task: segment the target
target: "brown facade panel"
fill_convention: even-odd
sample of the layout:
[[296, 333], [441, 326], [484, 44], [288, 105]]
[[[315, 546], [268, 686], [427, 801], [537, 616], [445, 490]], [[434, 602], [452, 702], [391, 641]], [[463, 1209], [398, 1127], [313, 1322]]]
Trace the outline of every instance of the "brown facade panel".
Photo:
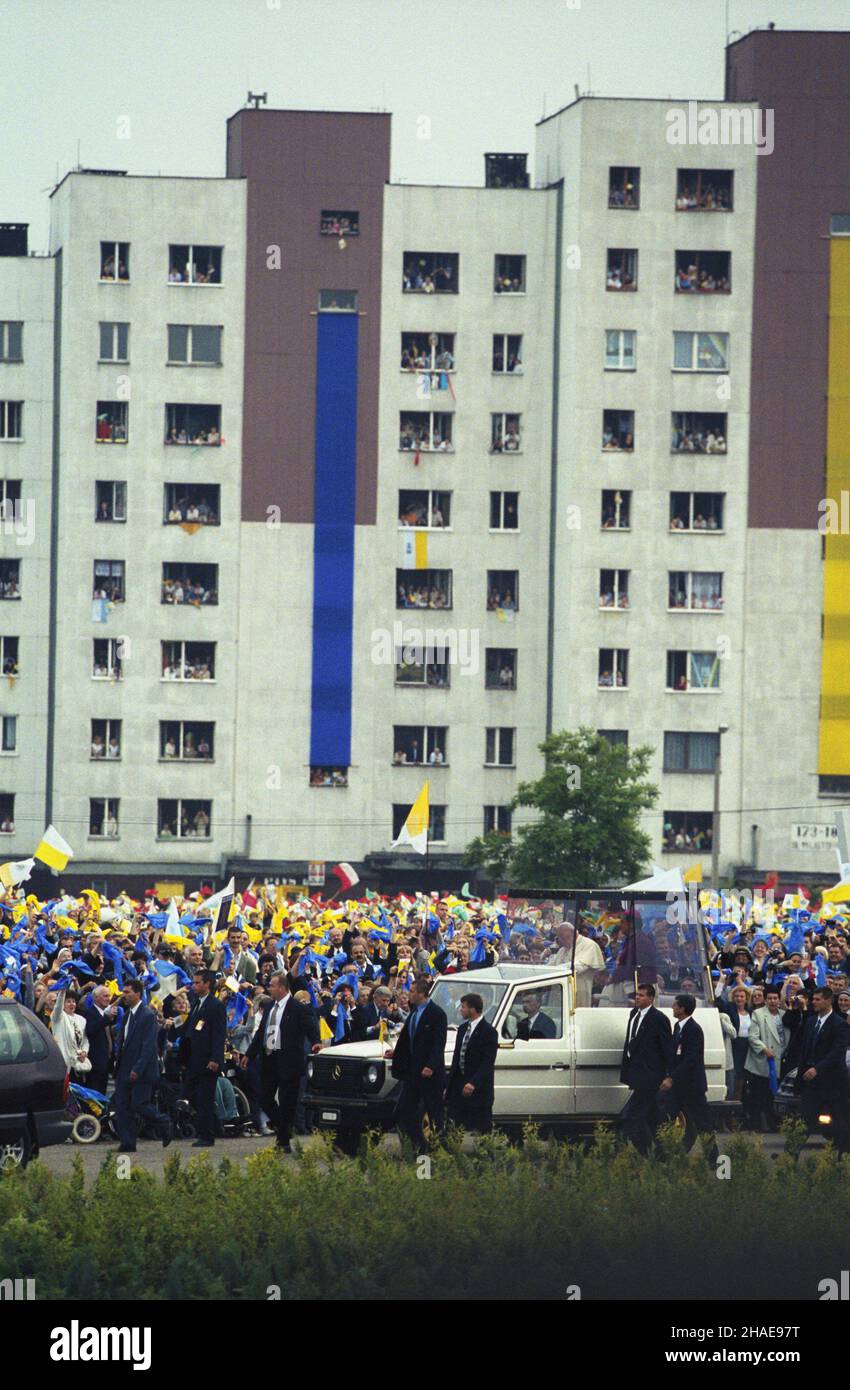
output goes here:
[[[268, 506], [279, 505], [283, 522], [313, 521], [316, 315], [320, 289], [356, 289], [360, 319], [357, 452], [357, 524], [374, 524], [376, 518], [380, 310], [383, 198], [390, 167], [390, 116], [381, 114], [241, 110], [228, 123], [227, 175], [248, 180], [247, 217], [242, 520], [265, 521]], [[359, 235], [346, 237], [343, 249], [337, 237], [320, 234], [322, 210], [358, 212]]]
[[757, 158], [757, 199], [753, 313], [749, 525], [758, 528], [808, 528], [818, 524], [818, 504], [823, 495], [826, 430], [827, 324], [830, 214], [850, 210], [846, 173], [850, 165], [850, 33], [757, 31], [727, 48], [726, 101], [754, 101], [774, 114], [774, 150]]

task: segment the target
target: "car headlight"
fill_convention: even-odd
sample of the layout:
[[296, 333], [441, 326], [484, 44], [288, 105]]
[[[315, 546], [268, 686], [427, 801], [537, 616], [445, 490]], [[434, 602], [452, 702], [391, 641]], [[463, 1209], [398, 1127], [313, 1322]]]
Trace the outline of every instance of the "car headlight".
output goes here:
[[312, 1059], [308, 1061], [306, 1067], [306, 1075], [309, 1081], [313, 1077], [314, 1065]]
[[380, 1074], [379, 1066], [372, 1064], [367, 1068], [366, 1075], [367, 1083], [371, 1086], [377, 1085]]

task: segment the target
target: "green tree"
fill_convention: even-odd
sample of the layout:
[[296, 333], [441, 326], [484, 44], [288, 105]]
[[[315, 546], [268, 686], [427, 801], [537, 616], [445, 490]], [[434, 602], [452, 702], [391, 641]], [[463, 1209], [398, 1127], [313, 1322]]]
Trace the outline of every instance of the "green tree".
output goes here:
[[640, 827], [640, 814], [654, 806], [659, 790], [646, 779], [653, 748], [613, 745], [589, 727], [552, 734], [539, 746], [545, 760], [545, 772], [535, 781], [521, 783], [511, 805], [515, 809], [522, 806], [539, 812], [537, 818], [509, 835], [492, 833], [473, 839], [465, 853], [465, 863], [516, 886], [573, 888], [623, 884], [639, 877], [649, 861], [650, 838]]

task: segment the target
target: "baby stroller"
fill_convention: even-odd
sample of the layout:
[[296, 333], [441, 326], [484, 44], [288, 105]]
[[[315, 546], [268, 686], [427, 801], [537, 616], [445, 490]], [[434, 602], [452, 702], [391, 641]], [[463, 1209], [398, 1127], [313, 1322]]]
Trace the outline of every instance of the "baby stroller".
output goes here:
[[100, 1092], [71, 1081], [68, 1090], [68, 1096], [66, 1102], [66, 1113], [72, 1120], [71, 1136], [74, 1142], [81, 1144], [92, 1144], [100, 1138], [104, 1126], [109, 1127], [110, 1100]]

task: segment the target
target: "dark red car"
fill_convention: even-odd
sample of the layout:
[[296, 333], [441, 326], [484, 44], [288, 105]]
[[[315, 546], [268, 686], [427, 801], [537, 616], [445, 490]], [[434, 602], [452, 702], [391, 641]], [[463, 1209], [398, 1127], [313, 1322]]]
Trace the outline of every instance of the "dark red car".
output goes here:
[[0, 1170], [25, 1165], [43, 1147], [63, 1142], [70, 1136], [71, 1125], [65, 1113], [68, 1073], [60, 1050], [47, 1028], [28, 1010], [14, 1000], [0, 1000]]

